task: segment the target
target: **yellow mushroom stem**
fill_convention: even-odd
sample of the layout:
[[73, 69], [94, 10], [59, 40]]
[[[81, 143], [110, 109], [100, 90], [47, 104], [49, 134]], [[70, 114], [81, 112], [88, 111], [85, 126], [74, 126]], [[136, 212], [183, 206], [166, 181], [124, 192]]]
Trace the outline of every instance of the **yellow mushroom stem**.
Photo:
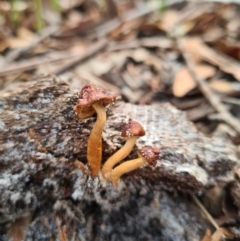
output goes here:
[[112, 170], [111, 174], [110, 175], [110, 179], [114, 184], [118, 184], [119, 180], [122, 175], [132, 171], [146, 164], [147, 164], [147, 162], [145, 158], [143, 156], [139, 155], [139, 158], [138, 158], [131, 160], [125, 162], [121, 164]]
[[93, 106], [97, 114], [97, 119], [92, 129], [88, 140], [87, 153], [87, 157], [89, 166], [92, 176], [96, 176], [99, 172], [101, 166], [102, 156], [102, 134], [106, 121], [106, 113], [105, 109], [102, 104], [103, 103], [94, 103]]
[[127, 139], [124, 145], [115, 153], [109, 158], [107, 160], [104, 164], [102, 168], [102, 173], [105, 178], [109, 180], [111, 172], [114, 166], [120, 162], [122, 160], [129, 155], [133, 148], [138, 138], [138, 136], [131, 136], [133, 137], [129, 137], [125, 138]]

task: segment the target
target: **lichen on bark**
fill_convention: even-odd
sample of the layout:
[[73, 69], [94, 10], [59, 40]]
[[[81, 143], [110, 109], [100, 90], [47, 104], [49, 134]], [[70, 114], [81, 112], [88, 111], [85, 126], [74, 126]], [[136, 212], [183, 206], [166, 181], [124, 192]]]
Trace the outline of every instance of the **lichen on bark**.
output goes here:
[[67, 237], [78, 240], [199, 240], [209, 223], [201, 217], [199, 210], [182, 196], [170, 194], [162, 190], [199, 193], [221, 181], [222, 186], [234, 181], [234, 169], [237, 164], [237, 159], [232, 145], [226, 145], [224, 139], [209, 138], [198, 132], [192, 123], [187, 120], [185, 114], [179, 111], [169, 104], [163, 104], [148, 106], [140, 106], [119, 102], [108, 109], [108, 119], [103, 135], [103, 162], [123, 145], [120, 135], [122, 125], [130, 119], [135, 119], [141, 123], [146, 131], [146, 136], [138, 140], [136, 147], [131, 154], [131, 158], [137, 157], [137, 149], [147, 145], [154, 146], [160, 149], [160, 155], [155, 168], [147, 167], [142, 168], [123, 176], [119, 185], [115, 187], [110, 183], [103, 181], [97, 177], [93, 179], [82, 169], [77, 168], [74, 164], [77, 159], [86, 165], [86, 146], [88, 137], [94, 122], [95, 116], [83, 121], [76, 118], [73, 109], [77, 99], [77, 92], [72, 91], [66, 83], [54, 77], [49, 76], [36, 79], [24, 87], [4, 94], [0, 99], [0, 227], [0, 240], [8, 240], [7, 231], [12, 222], [31, 210], [33, 216], [25, 240], [29, 241], [56, 240], [59, 235], [59, 227], [66, 227]]

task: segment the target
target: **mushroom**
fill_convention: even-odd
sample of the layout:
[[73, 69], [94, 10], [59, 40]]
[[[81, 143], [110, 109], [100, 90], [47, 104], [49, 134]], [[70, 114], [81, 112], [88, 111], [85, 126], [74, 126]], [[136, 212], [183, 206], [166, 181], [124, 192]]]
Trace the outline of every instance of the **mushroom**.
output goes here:
[[122, 160], [129, 155], [133, 148], [138, 138], [145, 135], [145, 131], [141, 125], [136, 121], [130, 120], [128, 123], [123, 126], [121, 136], [125, 138], [126, 142], [122, 148], [120, 149], [109, 158], [104, 164], [102, 168], [102, 173], [105, 178], [108, 179], [108, 177], [111, 172], [113, 167]]
[[106, 112], [104, 107], [109, 104], [115, 101], [116, 97], [115, 95], [105, 90], [104, 89], [93, 84], [87, 84], [80, 90], [78, 102], [75, 106], [74, 110], [76, 114], [79, 119], [85, 119], [91, 117], [96, 111], [97, 115], [97, 119], [92, 129], [88, 140], [87, 151], [87, 157], [88, 163], [92, 176], [96, 176], [100, 169], [102, 158], [102, 134], [106, 121]]
[[159, 157], [159, 149], [155, 147], [147, 146], [145, 147], [144, 147], [138, 151], [138, 155], [139, 157], [135, 159], [127, 161], [124, 162], [112, 170], [111, 174], [110, 175], [110, 180], [115, 184], [117, 184], [119, 182], [119, 178], [126, 173], [130, 172], [138, 168], [147, 164], [153, 167], [155, 167], [158, 159]]

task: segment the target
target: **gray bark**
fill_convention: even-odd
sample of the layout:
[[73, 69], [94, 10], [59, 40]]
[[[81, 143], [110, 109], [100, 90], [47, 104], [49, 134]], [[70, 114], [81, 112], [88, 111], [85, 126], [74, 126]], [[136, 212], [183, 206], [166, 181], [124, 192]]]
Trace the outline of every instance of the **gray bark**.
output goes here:
[[[209, 138], [198, 132], [192, 123], [187, 120], [185, 114], [167, 103], [163, 104], [147, 106], [139, 106], [118, 102], [108, 108], [108, 119], [103, 136], [103, 162], [120, 147], [124, 142], [120, 137], [121, 126], [131, 118], [140, 122], [146, 130], [146, 136], [139, 138], [135, 148], [128, 158], [135, 158], [137, 154], [137, 149], [145, 145], [152, 145], [158, 147], [160, 151], [159, 159], [155, 168], [144, 167], [123, 176], [118, 186], [114, 186], [98, 177], [93, 178], [73, 163], [77, 160], [86, 164], [86, 150], [87, 140], [95, 117], [84, 120], [78, 120], [75, 116], [73, 107], [77, 101], [77, 93], [71, 90], [66, 83], [53, 77], [41, 77], [29, 83], [24, 87], [4, 94], [0, 99], [0, 224], [0, 240], [10, 241], [9, 230], [17, 229], [15, 221], [27, 214], [31, 213], [30, 226], [26, 225], [26, 236], [24, 240], [44, 241], [53, 240], [59, 240], [61, 227], [65, 230], [69, 240], [200, 240], [209, 224], [201, 215], [199, 210], [195, 205], [188, 201], [187, 194], [179, 195], [178, 191], [184, 192], [203, 193], [207, 188], [217, 185], [226, 186], [230, 183], [236, 183], [234, 172], [238, 165], [234, 148], [223, 139], [217, 138]], [[235, 184], [232, 191], [233, 197], [237, 198], [239, 185]]]

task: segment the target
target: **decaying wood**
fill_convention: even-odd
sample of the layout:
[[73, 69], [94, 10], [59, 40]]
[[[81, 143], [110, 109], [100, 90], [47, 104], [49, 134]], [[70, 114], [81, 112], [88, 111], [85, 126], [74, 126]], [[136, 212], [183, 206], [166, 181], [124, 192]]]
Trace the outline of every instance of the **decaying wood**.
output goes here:
[[[140, 122], [144, 127], [147, 133], [145, 137], [139, 139], [135, 148], [129, 158], [137, 157], [136, 149], [148, 144], [158, 147], [160, 151], [159, 159], [155, 168], [145, 167], [125, 175], [117, 187], [99, 177], [92, 179], [84, 169], [83, 165], [76, 165], [78, 160], [86, 164], [86, 143], [95, 117], [84, 120], [78, 120], [72, 110], [77, 100], [77, 92], [70, 90], [66, 83], [53, 77], [43, 77], [35, 80], [23, 88], [6, 93], [0, 99], [0, 224], [0, 239], [8, 241], [7, 231], [11, 222], [27, 213], [33, 211], [34, 215], [26, 235], [26, 240], [57, 240], [60, 231], [63, 229], [68, 240], [200, 240], [209, 224], [201, 215], [199, 210], [182, 196], [169, 194], [161, 189], [197, 193], [202, 192], [209, 187], [216, 185], [226, 186], [235, 182], [234, 170], [238, 165], [233, 146], [226, 143], [224, 139], [209, 138], [198, 132], [192, 123], [187, 120], [185, 115], [169, 104], [146, 106], [139, 106], [118, 102], [108, 108], [108, 120], [103, 137], [103, 162], [123, 144], [120, 134], [122, 125], [131, 118]], [[234, 197], [234, 188], [232, 192]]]

